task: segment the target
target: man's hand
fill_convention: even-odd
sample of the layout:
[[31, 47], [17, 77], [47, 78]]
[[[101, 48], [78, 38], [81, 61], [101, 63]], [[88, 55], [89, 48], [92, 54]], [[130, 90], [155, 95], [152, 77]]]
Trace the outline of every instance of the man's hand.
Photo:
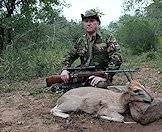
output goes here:
[[92, 79], [91, 83], [89, 83], [93, 86], [97, 85], [100, 81], [106, 81], [106, 79], [101, 77], [95, 76], [90, 76], [89, 79], [91, 80]]
[[61, 74], [61, 78], [64, 82], [68, 82], [69, 78], [70, 78], [69, 73], [69, 71], [65, 70], [63, 70]]

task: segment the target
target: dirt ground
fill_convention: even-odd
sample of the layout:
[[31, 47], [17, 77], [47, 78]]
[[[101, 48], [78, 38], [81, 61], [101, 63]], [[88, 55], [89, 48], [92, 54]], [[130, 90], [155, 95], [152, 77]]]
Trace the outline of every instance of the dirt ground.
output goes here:
[[[66, 131], [73, 132], [71, 131], [78, 132], [138, 132], [162, 132], [162, 119], [160, 120], [145, 126], [138, 123], [127, 124], [105, 121], [84, 113], [72, 113], [71, 116], [72, 117], [70, 121], [56, 117], [50, 114], [50, 109], [53, 108], [57, 99], [61, 94], [57, 94], [45, 91], [45, 82], [45, 78], [35, 79], [29, 82], [17, 82], [1, 81], [1, 86], [0, 84], [1, 89], [10, 89], [4, 92], [2, 90], [0, 93], [0, 132], [59, 132]], [[144, 83], [147, 89], [155, 96], [162, 97], [162, 91], [159, 86], [161, 73], [157, 70], [143, 67], [141, 71], [135, 74], [135, 78], [142, 80], [141, 83]], [[133, 121], [130, 116], [126, 115], [126, 121]], [[117, 76], [114, 81], [118, 82], [121, 80]]]

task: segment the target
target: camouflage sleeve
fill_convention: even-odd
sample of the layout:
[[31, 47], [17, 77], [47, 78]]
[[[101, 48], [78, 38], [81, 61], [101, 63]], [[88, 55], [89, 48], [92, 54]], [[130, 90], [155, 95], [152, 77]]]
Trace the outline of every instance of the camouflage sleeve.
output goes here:
[[111, 35], [110, 34], [106, 40], [107, 46], [107, 51], [110, 57], [113, 53], [114, 53], [120, 50], [119, 44], [117, 42], [115, 38]]
[[76, 43], [75, 44], [72, 50], [67, 53], [68, 54], [64, 56], [62, 64], [63, 64], [63, 68], [70, 67], [73, 62], [77, 59], [78, 59], [79, 56], [77, 50], [78, 52], [78, 49], [79, 41]]
[[109, 35], [106, 42], [108, 46], [107, 45], [107, 50], [109, 58], [109, 62], [107, 68], [110, 69], [119, 69], [122, 63], [122, 58], [120, 54], [120, 49], [119, 45], [116, 40], [113, 36]]

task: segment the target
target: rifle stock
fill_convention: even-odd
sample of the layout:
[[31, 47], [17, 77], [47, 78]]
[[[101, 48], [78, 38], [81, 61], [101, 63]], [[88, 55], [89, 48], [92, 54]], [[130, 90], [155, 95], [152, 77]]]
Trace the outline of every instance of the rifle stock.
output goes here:
[[46, 82], [47, 86], [48, 87], [52, 86], [52, 84], [64, 82], [63, 81], [61, 78], [61, 75], [51, 75], [53, 76], [48, 76], [50, 77], [46, 78]]
[[[70, 73], [70, 80], [75, 79], [73, 78], [77, 78], [77, 80], [85, 80], [83, 79], [87, 78], [92, 75], [99, 76], [103, 77], [108, 75], [110, 73], [120, 73], [131, 72], [129, 73], [134, 72], [136, 72], [140, 69], [138, 68], [134, 69], [122, 70], [114, 70], [98, 71], [92, 71], [90, 70], [94, 69], [94, 67], [90, 67], [90, 69], [89, 69], [90, 71], [85, 71], [84, 72], [85, 68], [80, 68], [74, 69], [74, 70], [79, 71], [83, 69], [83, 71], [81, 72], [76, 72], [76, 73], [74, 72]], [[65, 82], [61, 79], [61, 75], [53, 75], [46, 78], [46, 80], [47, 87], [53, 86], [52, 85], [52, 84]], [[73, 69], [71, 67], [72, 71]]]

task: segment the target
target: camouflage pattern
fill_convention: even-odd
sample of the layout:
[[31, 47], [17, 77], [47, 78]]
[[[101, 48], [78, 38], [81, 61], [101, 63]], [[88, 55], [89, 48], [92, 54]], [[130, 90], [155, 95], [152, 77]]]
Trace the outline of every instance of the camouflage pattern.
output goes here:
[[[102, 70], [106, 70], [106, 68], [111, 69], [118, 69], [120, 66], [122, 62], [121, 56], [119, 54], [119, 46], [115, 39], [110, 35], [109, 34], [108, 38], [104, 41], [101, 36], [102, 35], [96, 34], [96, 36], [93, 36], [91, 41], [85, 36], [87, 35], [82, 36], [74, 46], [74, 48], [66, 55], [64, 59], [63, 64], [66, 67], [70, 67], [73, 62], [77, 59], [80, 58], [81, 62], [81, 65], [79, 66], [86, 66], [86, 64], [89, 58], [90, 52], [92, 55], [91, 61], [89, 65], [96, 65]], [[89, 51], [92, 47], [92, 51], [91, 52]]]
[[90, 9], [92, 10], [88, 10], [84, 13], [86, 14], [81, 14], [82, 21], [87, 18], [92, 17], [90, 18], [95, 18], [98, 22], [99, 20], [99, 25], [101, 23], [100, 20], [98, 12], [97, 13], [95, 9]]
[[[80, 66], [85, 66], [94, 65], [98, 67], [96, 68], [100, 70], [113, 69], [119, 69], [122, 63], [122, 59], [119, 53], [119, 46], [115, 38], [110, 35], [104, 40], [103, 38], [102, 40], [102, 36], [97, 33], [96, 36], [92, 36], [92, 38], [91, 40], [85, 35], [82, 36], [74, 46], [74, 47], [65, 57], [63, 63], [65, 69], [67, 68], [65, 67], [70, 67], [73, 62], [77, 59], [80, 58], [80, 62], [81, 62]], [[112, 78], [114, 75], [114, 73], [107, 77], [108, 83], [112, 82]], [[108, 84], [103, 84], [104, 86], [104, 87]]]

